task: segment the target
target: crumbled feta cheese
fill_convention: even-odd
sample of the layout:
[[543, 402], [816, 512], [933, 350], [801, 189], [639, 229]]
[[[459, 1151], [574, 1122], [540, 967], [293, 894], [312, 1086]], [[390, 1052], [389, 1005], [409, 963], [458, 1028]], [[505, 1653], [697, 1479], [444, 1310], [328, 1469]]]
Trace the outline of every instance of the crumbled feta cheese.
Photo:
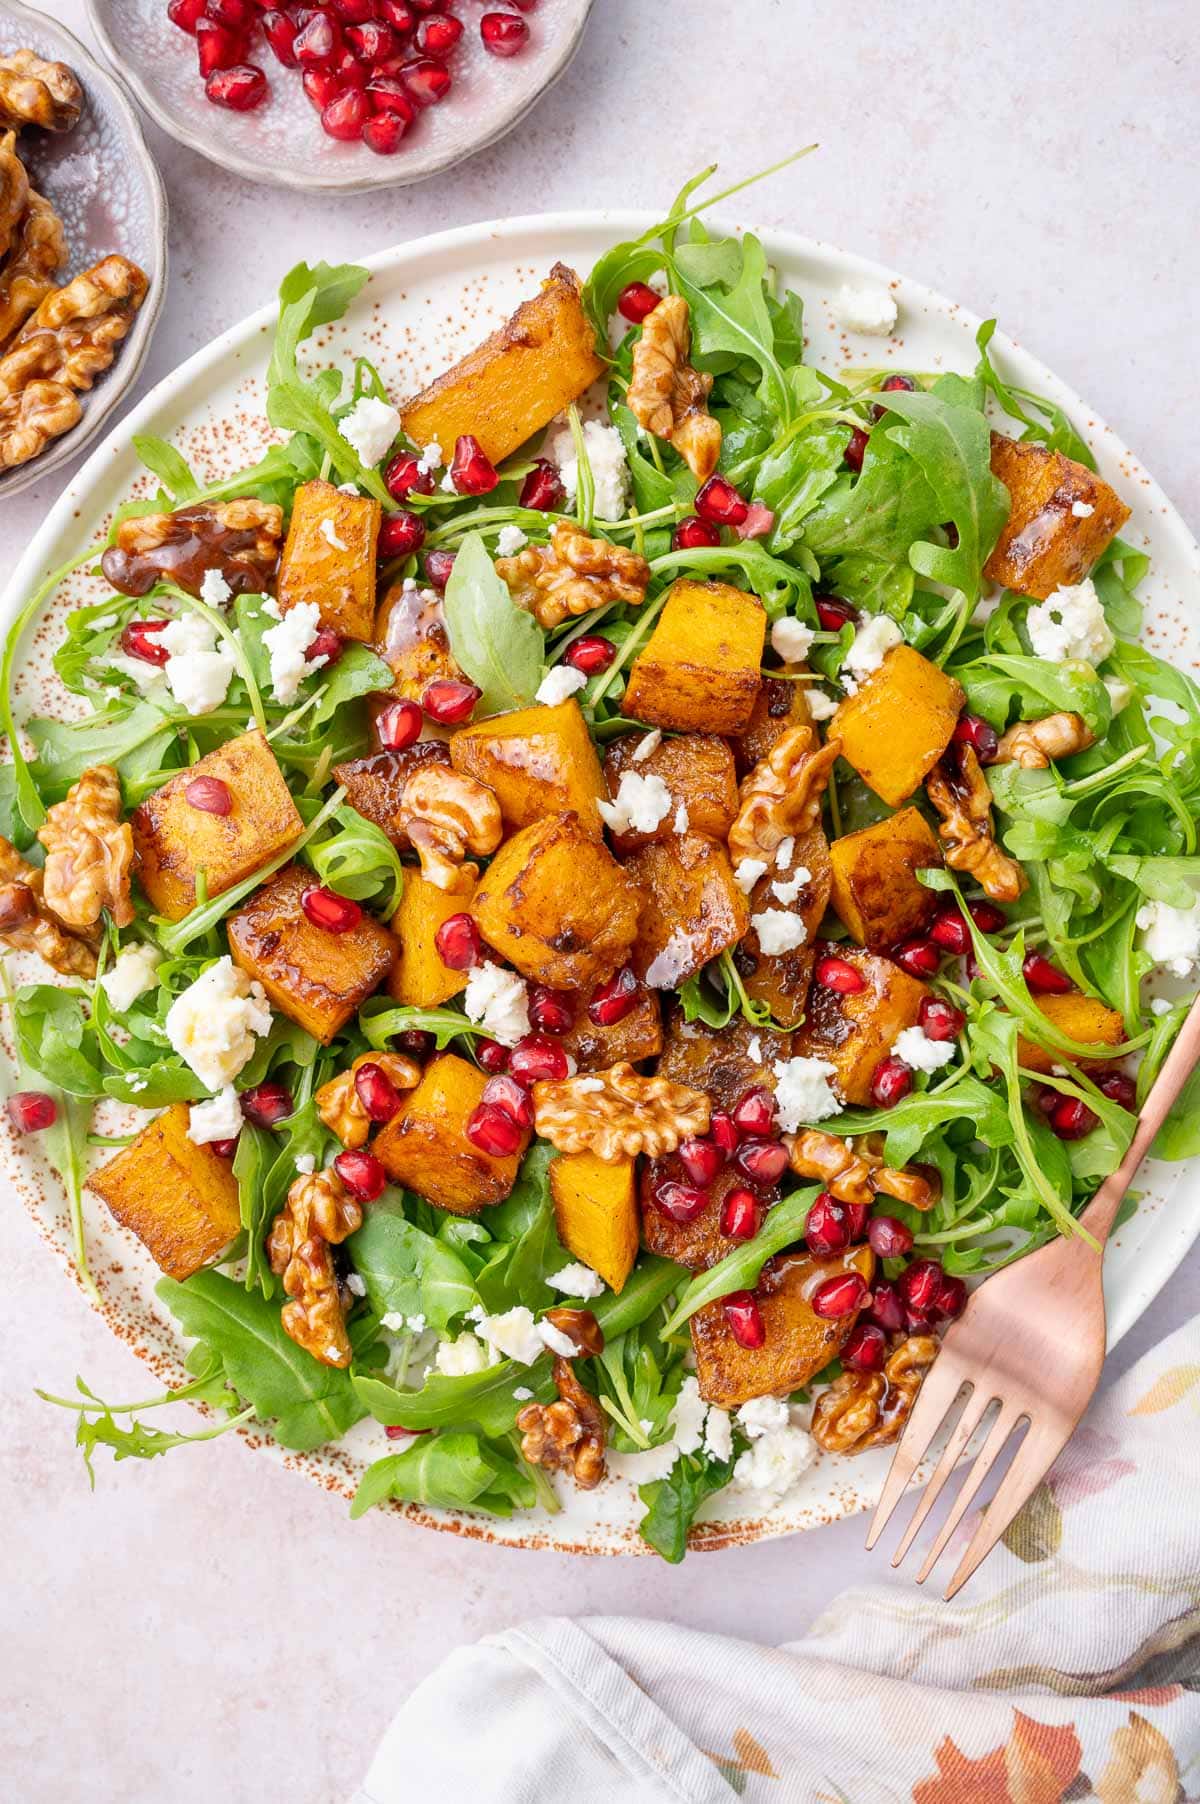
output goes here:
[[892, 290], [880, 284], [863, 283], [842, 286], [833, 303], [834, 316], [838, 324], [846, 330], [865, 335], [885, 337], [891, 335], [897, 322], [897, 303]]
[[587, 678], [584, 673], [565, 664], [550, 667], [536, 691], [535, 701], [551, 707], [560, 704], [586, 686]]
[[663, 736], [661, 729], [656, 728], [643, 734], [632, 754], [631, 762], [640, 763], [653, 754], [662, 742]]
[[168, 651], [168, 659], [160, 668], [175, 700], [193, 717], [209, 713], [224, 701], [235, 668], [233, 652], [223, 645], [218, 647], [215, 632], [198, 614], [189, 613], [171, 621], [158, 636], [158, 643]]
[[506, 1046], [514, 1046], [530, 1031], [527, 985], [517, 974], [491, 962], [483, 962], [471, 968], [463, 997], [467, 1018], [482, 1027], [485, 1034]]
[[751, 925], [757, 936], [761, 952], [768, 957], [795, 950], [807, 940], [807, 930], [804, 922], [799, 916], [779, 908], [770, 907], [751, 916]]
[[528, 543], [527, 534], [516, 525], [506, 524], [501, 528], [497, 538], [496, 550], [498, 555], [504, 557], [512, 557]]
[[1154, 997], [1150, 1003], [1150, 1009], [1152, 1014], [1157, 1017], [1161, 1017], [1170, 1012], [1173, 1005], [1169, 999], [1164, 997]]
[[677, 1453], [694, 1454], [702, 1446], [707, 1405], [700, 1396], [698, 1379], [694, 1376], [688, 1376], [683, 1381], [671, 1412], [670, 1424]]
[[755, 1034], [748, 1042], [746, 1048], [747, 1057], [755, 1064], [762, 1064], [762, 1055], [761, 1038]]
[[1119, 714], [1130, 702], [1134, 693], [1133, 686], [1121, 678], [1106, 675], [1102, 680], [1109, 695], [1113, 714]]
[[163, 667], [150, 663], [143, 659], [130, 657], [118, 652], [106, 651], [103, 655], [104, 665], [133, 681], [142, 692], [155, 699], [162, 699], [166, 691], [166, 685]]
[[784, 616], [772, 624], [770, 635], [771, 648], [786, 662], [801, 662], [807, 657], [815, 636], [814, 630], [792, 617]]
[[116, 1013], [124, 1014], [139, 997], [155, 986], [157, 969], [163, 955], [157, 948], [148, 944], [138, 943], [127, 946], [120, 951], [112, 968], [100, 980], [100, 986], [104, 991], [110, 1006]]
[[815, 686], [807, 686], [805, 692], [809, 713], [814, 722], [822, 722], [831, 718], [837, 711], [838, 703], [824, 690]]
[[427, 1326], [426, 1317], [423, 1313], [415, 1313], [406, 1318], [406, 1327], [408, 1331], [415, 1335], [423, 1334]]
[[644, 981], [648, 987], [662, 989], [675, 987], [693, 964], [695, 949], [691, 938], [684, 928], [677, 928], [672, 934], [666, 945], [654, 958], [647, 969]]
[[774, 862], [776, 869], [786, 872], [791, 864], [795, 850], [795, 837], [787, 836], [780, 841], [775, 853]]
[[1143, 931], [1142, 948], [1155, 964], [1163, 965], [1173, 974], [1180, 977], [1189, 977], [1200, 958], [1200, 898], [1188, 908], [1178, 908], [1159, 901], [1149, 900], [1139, 908], [1136, 917], [1136, 926]]
[[365, 467], [377, 466], [400, 432], [401, 419], [396, 409], [375, 397], [362, 396], [338, 424], [338, 431], [343, 438], [357, 453]]
[[215, 568], [205, 570], [201, 582], [199, 594], [201, 600], [211, 607], [219, 609], [225, 606], [232, 597], [232, 589], [221, 571]]
[[209, 1144], [215, 1141], [232, 1140], [238, 1135], [243, 1124], [240, 1102], [232, 1083], [222, 1087], [215, 1097], [205, 1102], [192, 1104], [189, 1110], [188, 1138], [195, 1144]]
[[852, 694], [862, 682], [880, 667], [889, 651], [903, 642], [903, 634], [896, 621], [886, 614], [863, 616], [844, 659], [839, 675], [841, 683]]
[[602, 818], [612, 831], [619, 834], [629, 832], [652, 833], [673, 809], [673, 798], [663, 779], [655, 774], [643, 775], [630, 769], [622, 773], [615, 799], [611, 802], [600, 801], [597, 805]]
[[352, 496], [357, 497], [359, 493], [359, 485], [355, 482], [346, 482], [338, 485], [338, 492]]
[[1090, 518], [1094, 513], [1094, 506], [1079, 500], [1073, 501], [1071, 512], [1074, 517], [1082, 519]]
[[490, 1362], [486, 1349], [473, 1333], [465, 1331], [455, 1338], [440, 1341], [435, 1352], [434, 1363], [436, 1370], [445, 1375], [452, 1376], [468, 1375], [484, 1370]]
[[737, 886], [748, 896], [762, 876], [767, 872], [767, 861], [753, 858], [742, 858], [734, 869], [734, 876]]
[[582, 1262], [572, 1262], [546, 1278], [547, 1284], [569, 1296], [590, 1299], [600, 1296], [605, 1288], [604, 1282], [594, 1270]]
[[678, 835], [686, 834], [690, 826], [690, 816], [685, 802], [681, 800], [675, 812], [673, 820], [673, 831]]
[[713, 1406], [709, 1408], [705, 1422], [703, 1449], [715, 1459], [722, 1462], [727, 1461], [732, 1456], [732, 1426], [728, 1410]]
[[893, 1055], [915, 1071], [930, 1073], [940, 1069], [951, 1062], [957, 1050], [955, 1040], [935, 1040], [930, 1038], [921, 1026], [912, 1026], [905, 1029], [897, 1036], [892, 1048]]
[[306, 1175], [312, 1174], [316, 1166], [315, 1154], [307, 1153], [296, 1156], [295, 1163], [296, 1172]]
[[96, 632], [106, 630], [116, 625], [120, 616], [116, 614], [108, 614], [91, 621], [91, 631]]
[[773, 881], [771, 885], [772, 892], [781, 903], [788, 905], [794, 902], [811, 880], [811, 872], [805, 866], [798, 866], [787, 882]]
[[526, 1386], [516, 1386], [512, 1394], [515, 1400], [523, 1402], [533, 1399], [534, 1394], [533, 1390]]
[[294, 701], [303, 679], [327, 660], [323, 659], [307, 660], [305, 654], [320, 631], [320, 611], [316, 602], [300, 602], [290, 608], [279, 624], [266, 630], [262, 641], [270, 660], [270, 676], [275, 699], [283, 705]]
[[[583, 425], [584, 446], [593, 477], [595, 513], [600, 520], [615, 521], [624, 517], [627, 509], [629, 477], [623, 442], [615, 428], [597, 420], [588, 420]], [[578, 463], [573, 436], [569, 426], [564, 426], [556, 432], [549, 444], [548, 455], [558, 468], [569, 503], [576, 501], [578, 484]]]
[[547, 1321], [541, 1321], [536, 1324], [537, 1333], [546, 1349], [563, 1358], [578, 1357], [579, 1349], [571, 1337], [553, 1324]]
[[457, 494], [457, 488], [454, 479], [452, 469], [447, 469], [440, 481], [439, 486], [442, 491], [452, 495]]
[[764, 1395], [749, 1400], [736, 1411], [737, 1422], [749, 1439], [755, 1440], [766, 1434], [788, 1426], [790, 1422], [790, 1414], [787, 1402], [774, 1396]]
[[399, 1334], [405, 1332], [406, 1327], [404, 1314], [399, 1311], [388, 1311], [380, 1317], [381, 1325], [388, 1332]]
[[813, 1057], [795, 1057], [784, 1061], [775, 1061], [777, 1119], [784, 1132], [795, 1132], [802, 1124], [811, 1125], [841, 1112], [843, 1105], [830, 1087], [829, 1079], [835, 1075], [836, 1067], [828, 1061]]
[[739, 1456], [734, 1468], [733, 1483], [736, 1489], [755, 1491], [760, 1507], [768, 1509], [779, 1503], [816, 1458], [815, 1443], [806, 1431], [789, 1425], [764, 1434]]
[[515, 1359], [524, 1364], [532, 1364], [544, 1352], [544, 1342], [530, 1310], [525, 1305], [518, 1305], [501, 1314], [493, 1315], [483, 1314], [477, 1324], [479, 1337], [501, 1355]]
[[417, 468], [421, 474], [431, 474], [443, 466], [445, 460], [442, 445], [435, 439], [423, 447], [417, 461]]
[[1096, 665], [1114, 649], [1115, 638], [1106, 620], [1102, 603], [1091, 577], [1079, 584], [1059, 587], [1045, 600], [1031, 607], [1026, 616], [1026, 626], [1034, 655], [1049, 661], [1082, 660]]
[[319, 527], [320, 534], [331, 547], [337, 550], [344, 551], [348, 549], [346, 543], [339, 537], [333, 520], [327, 516], [322, 518]]
[[255, 1051], [255, 1038], [270, 1033], [272, 1018], [265, 991], [226, 955], [207, 968], [172, 1004], [164, 1021], [168, 1042], [205, 1086], [214, 1091], [233, 1081]]
[[363, 1298], [368, 1294], [365, 1280], [357, 1273], [352, 1272], [346, 1276], [345, 1283], [347, 1288], [354, 1297]]

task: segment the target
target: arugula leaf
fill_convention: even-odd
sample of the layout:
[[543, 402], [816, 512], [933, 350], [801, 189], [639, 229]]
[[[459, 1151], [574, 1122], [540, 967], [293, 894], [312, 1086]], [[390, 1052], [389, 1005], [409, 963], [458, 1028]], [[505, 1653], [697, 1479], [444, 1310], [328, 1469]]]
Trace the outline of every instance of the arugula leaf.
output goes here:
[[443, 1335], [454, 1317], [477, 1305], [481, 1298], [465, 1265], [451, 1247], [407, 1221], [399, 1204], [385, 1197], [368, 1212], [361, 1227], [346, 1244], [356, 1270], [365, 1282], [368, 1300], [377, 1316], [393, 1313], [409, 1316], [423, 1315], [428, 1326]]
[[818, 1187], [806, 1186], [787, 1195], [769, 1211], [760, 1230], [753, 1240], [736, 1249], [709, 1269], [693, 1276], [660, 1333], [664, 1341], [674, 1335], [699, 1308], [733, 1291], [753, 1287], [763, 1266], [772, 1255], [793, 1244], [802, 1237], [809, 1209], [819, 1192]]
[[[554, 1207], [547, 1182], [543, 1181], [542, 1193], [535, 1212], [519, 1238], [507, 1245], [483, 1267], [476, 1280], [478, 1291], [489, 1313], [501, 1313], [518, 1304], [524, 1304], [537, 1312], [559, 1299], [546, 1281], [548, 1274], [563, 1268], [570, 1256], [559, 1240]], [[493, 1223], [493, 1232], [504, 1231]]]
[[322, 262], [313, 267], [301, 261], [285, 277], [279, 289], [280, 310], [267, 377], [267, 418], [278, 429], [305, 434], [317, 442], [340, 479], [355, 481], [388, 507], [394, 504], [377, 470], [365, 466], [354, 447], [340, 434], [331, 409], [341, 389], [341, 372], [327, 369], [308, 381], [301, 374], [298, 361], [299, 345], [319, 327], [340, 318], [368, 280], [370, 272], [357, 265], [330, 266]]
[[516, 709], [532, 702], [540, 682], [545, 657], [543, 632], [531, 614], [516, 606], [503, 579], [498, 575], [481, 535], [472, 532], [463, 541], [445, 589], [445, 621], [454, 657], [480, 689], [479, 714], [488, 715]]
[[[1097, 468], [1092, 453], [1061, 408], [1046, 398], [1003, 381], [989, 355], [989, 347], [996, 329], [996, 321], [992, 319], [982, 323], [976, 338], [980, 359], [977, 374], [986, 389], [992, 393], [1005, 412], [1022, 423], [1027, 428], [1021, 436], [1023, 441], [1035, 440], [1044, 443], [1048, 449], [1059, 451], [1093, 471]], [[1027, 411], [1030, 406], [1044, 418], [1039, 421]]]
[[232, 1165], [233, 1174], [238, 1184], [240, 1218], [248, 1241], [244, 1284], [248, 1290], [259, 1289], [264, 1296], [274, 1296], [277, 1281], [265, 1256], [263, 1243], [266, 1229], [272, 1217], [266, 1214], [265, 1176], [276, 1158], [276, 1145], [268, 1132], [246, 1121], [240, 1130]]
[[[78, 1375], [75, 1382], [81, 1400], [60, 1397], [40, 1389], [35, 1392], [42, 1400], [77, 1413], [76, 1445], [82, 1450], [91, 1489], [96, 1488], [92, 1456], [97, 1446], [109, 1446], [116, 1462], [129, 1458], [153, 1459], [177, 1447], [212, 1440], [243, 1424], [254, 1414], [250, 1408], [237, 1413], [237, 1398], [227, 1390], [219, 1361], [204, 1356], [197, 1376], [181, 1387], [129, 1405], [106, 1404]], [[140, 1416], [152, 1410], [182, 1401], [205, 1403], [227, 1412], [227, 1419], [205, 1429], [187, 1432], [160, 1429], [142, 1422]], [[118, 1415], [129, 1418], [125, 1424], [117, 1422]]]
[[383, 1502], [394, 1499], [447, 1508], [473, 1510], [503, 1517], [510, 1516], [515, 1508], [532, 1508], [537, 1499], [532, 1478], [509, 1451], [503, 1451], [470, 1432], [454, 1432], [424, 1438], [403, 1452], [377, 1460], [363, 1474], [349, 1511], [353, 1520]]
[[431, 1371], [420, 1390], [404, 1390], [378, 1379], [355, 1375], [352, 1385], [361, 1404], [378, 1421], [387, 1426], [401, 1426], [415, 1431], [474, 1421], [490, 1437], [510, 1432], [524, 1403], [513, 1395], [515, 1387], [531, 1389], [537, 1401], [551, 1401], [555, 1395], [551, 1358], [547, 1353], [527, 1367], [507, 1358], [479, 1372], [453, 1376]]
[[348, 804], [335, 810], [330, 823], [339, 829], [327, 839], [310, 843], [307, 855], [314, 871], [323, 883], [345, 896], [377, 902], [381, 913], [389, 919], [398, 907], [403, 893], [405, 874], [396, 848], [381, 828]]
[[[767, 304], [768, 271], [766, 255], [760, 240], [748, 232], [740, 244], [740, 264], [735, 257], [736, 243], [732, 249], [706, 244], [700, 248], [679, 245], [671, 268], [690, 307], [692, 332], [692, 361], [697, 368], [718, 372], [750, 360], [760, 371], [759, 395], [785, 425], [792, 417], [792, 394], [775, 353], [773, 324]], [[698, 279], [698, 268], [707, 281]], [[736, 280], [727, 280], [736, 269]]]
[[967, 691], [968, 705], [1002, 731], [1015, 700], [1020, 718], [1030, 718], [1047, 710], [1079, 712], [1097, 739], [1105, 737], [1112, 718], [1111, 697], [1092, 665], [1077, 660], [1055, 664], [1036, 657], [993, 653], [954, 668], [954, 674]]
[[160, 437], [135, 434], [132, 439], [133, 449], [142, 465], [159, 479], [174, 509], [196, 500], [201, 490], [186, 459], [179, 450]]
[[733, 1472], [734, 1460], [721, 1462], [696, 1455], [680, 1455], [667, 1477], [639, 1487], [639, 1498], [648, 1508], [638, 1528], [642, 1538], [669, 1563], [679, 1563], [686, 1554], [688, 1533], [701, 1503], [729, 1483]]
[[451, 1009], [422, 1009], [415, 1007], [394, 1005], [384, 998], [372, 998], [360, 1010], [359, 1027], [372, 1051], [388, 1050], [393, 1037], [408, 1031], [430, 1032], [435, 1035], [437, 1050], [443, 1050], [455, 1038], [461, 1036], [469, 1038], [483, 1035], [483, 1028], [469, 1021], [465, 1015]]

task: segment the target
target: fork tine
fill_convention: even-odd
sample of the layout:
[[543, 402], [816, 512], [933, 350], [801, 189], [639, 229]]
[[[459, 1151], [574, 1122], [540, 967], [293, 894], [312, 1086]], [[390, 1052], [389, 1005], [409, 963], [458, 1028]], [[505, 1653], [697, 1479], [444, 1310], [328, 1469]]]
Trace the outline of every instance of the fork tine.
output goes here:
[[1052, 1421], [1037, 1426], [1033, 1424], [983, 1516], [944, 1594], [947, 1602], [957, 1593], [1000, 1539], [1059, 1454], [1071, 1431]]
[[1020, 1409], [1001, 1400], [1001, 1409], [965, 1479], [955, 1500], [916, 1577], [917, 1584], [923, 1583], [933, 1568], [1008, 1439], [1021, 1414]]
[[977, 1386], [968, 1397], [958, 1420], [947, 1442], [937, 1466], [913, 1513], [910, 1521], [892, 1558], [892, 1566], [897, 1567], [902, 1563], [928, 1514], [937, 1500], [947, 1480], [993, 1399], [987, 1386]]
[[967, 1379], [960, 1364], [947, 1358], [950, 1348], [947, 1342], [921, 1387], [907, 1425], [899, 1442], [866, 1539], [867, 1551], [873, 1549], [941, 1424]]

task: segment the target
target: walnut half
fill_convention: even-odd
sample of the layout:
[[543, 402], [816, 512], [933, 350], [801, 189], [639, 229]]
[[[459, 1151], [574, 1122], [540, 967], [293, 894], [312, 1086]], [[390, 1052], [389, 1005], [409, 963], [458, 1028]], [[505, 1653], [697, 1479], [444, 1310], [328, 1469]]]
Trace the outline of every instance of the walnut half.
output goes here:
[[674, 1151], [683, 1139], [707, 1131], [712, 1107], [706, 1094], [662, 1077], [642, 1076], [626, 1061], [603, 1071], [556, 1081], [543, 1080], [532, 1085], [536, 1134], [567, 1154], [588, 1151], [608, 1163], [643, 1153], [655, 1158]]
[[137, 516], [124, 520], [101, 560], [104, 576], [120, 593], [141, 598], [161, 579], [168, 580], [199, 597], [206, 571], [216, 568], [234, 594], [263, 592], [269, 584], [278, 562], [283, 526], [283, 508], [247, 497], [220, 504], [202, 503], [168, 513]]
[[41, 58], [32, 49], [20, 48], [0, 58], [0, 125], [18, 130], [30, 125], [56, 133], [68, 131], [77, 124], [82, 111], [83, 91], [73, 72], [66, 64]]
[[851, 1454], [895, 1442], [906, 1424], [924, 1377], [937, 1355], [939, 1343], [932, 1335], [912, 1335], [898, 1339], [881, 1372], [871, 1373], [846, 1370], [815, 1400], [811, 1430], [814, 1439], [825, 1452]]
[[973, 747], [965, 743], [957, 748], [962, 758], [957, 772], [946, 758], [926, 778], [926, 792], [941, 818], [938, 830], [946, 849], [946, 863], [953, 869], [964, 870], [974, 876], [991, 900], [1008, 903], [1016, 901], [1028, 884], [1021, 866], [1000, 848], [995, 841], [991, 811], [992, 794]]
[[47, 295], [0, 363], [0, 399], [7, 400], [33, 380], [54, 381], [76, 391], [90, 389], [96, 376], [109, 367], [148, 290], [148, 279], [136, 264], [114, 253]]
[[849, 1144], [841, 1137], [815, 1129], [806, 1129], [787, 1141], [791, 1166], [798, 1176], [816, 1180], [839, 1201], [870, 1207], [881, 1192], [920, 1210], [930, 1210], [941, 1197], [941, 1176], [932, 1165], [914, 1165], [898, 1169], [886, 1166], [882, 1157], [882, 1135], [855, 1136]]
[[571, 1361], [557, 1356], [554, 1363], [554, 1380], [560, 1397], [552, 1404], [529, 1403], [516, 1416], [516, 1426], [522, 1433], [521, 1453], [528, 1462], [551, 1470], [570, 1469], [579, 1489], [593, 1489], [605, 1474], [605, 1418], [594, 1396], [578, 1381]]
[[53, 289], [56, 276], [66, 261], [67, 253], [62, 221], [52, 205], [31, 188], [26, 209], [20, 221], [12, 247], [0, 270], [0, 344], [6, 344]]
[[1015, 762], [1023, 769], [1035, 770], [1047, 768], [1050, 763], [1090, 748], [1095, 742], [1094, 736], [1080, 715], [1064, 711], [1034, 720], [1018, 722], [1006, 731], [1000, 740], [993, 763]]
[[272, 1271], [281, 1276], [289, 1301], [281, 1311], [281, 1324], [290, 1338], [321, 1363], [344, 1369], [353, 1357], [330, 1246], [341, 1243], [362, 1224], [362, 1209], [333, 1170], [299, 1175], [289, 1189], [286, 1203], [275, 1219], [266, 1245]]
[[705, 483], [717, 467], [722, 441], [722, 427], [708, 412], [707, 401], [713, 385], [713, 375], [700, 373], [688, 363], [691, 340], [690, 312], [686, 298], [671, 293], [645, 318], [640, 339], [634, 344], [627, 402], [636, 419], [647, 432], [672, 444], [688, 465], [698, 484]]
[[121, 820], [121, 782], [112, 766], [102, 765], [85, 770], [64, 801], [52, 806], [37, 836], [47, 851], [42, 892], [46, 906], [68, 930], [93, 928], [106, 909], [116, 926], [129, 925], [134, 913], [131, 897], [132, 833], [129, 823]]
[[612, 602], [635, 606], [643, 604], [651, 573], [645, 559], [628, 549], [588, 535], [572, 522], [560, 521], [554, 528], [549, 546], [528, 546], [514, 557], [496, 559], [495, 568], [507, 585], [515, 605], [534, 615], [542, 627], [550, 631], [569, 617], [579, 616]]
[[822, 746], [815, 729], [806, 723], [784, 731], [766, 758], [759, 761], [741, 783], [739, 810], [728, 837], [730, 856], [735, 865], [744, 859], [772, 858], [784, 838], [802, 836], [819, 821], [822, 796], [841, 748], [841, 739], [831, 738]]
[[413, 772], [403, 788], [395, 823], [417, 851], [424, 879], [447, 893], [471, 888], [479, 868], [464, 862], [468, 851], [483, 857], [497, 850], [502, 836], [502, 818], [497, 798], [491, 789], [474, 778], [439, 764], [425, 764]]
[[95, 973], [97, 961], [92, 947], [84, 940], [66, 932], [49, 912], [42, 899], [44, 872], [24, 860], [9, 841], [0, 836], [0, 942], [18, 950], [35, 952], [54, 970], [64, 975], [91, 978]]

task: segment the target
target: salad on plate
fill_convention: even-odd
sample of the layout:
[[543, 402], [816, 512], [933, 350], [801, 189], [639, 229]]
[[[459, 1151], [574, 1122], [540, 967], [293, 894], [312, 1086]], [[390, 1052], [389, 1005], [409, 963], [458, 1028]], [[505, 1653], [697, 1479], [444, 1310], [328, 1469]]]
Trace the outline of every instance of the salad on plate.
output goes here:
[[[28, 600], [9, 634], [0, 689], [12, 760], [0, 770], [0, 937], [11, 951], [12, 1129], [39, 1140], [70, 1197], [78, 1273], [87, 1284], [87, 1212], [105, 1207], [162, 1269], [157, 1293], [189, 1344], [187, 1383], [134, 1406], [66, 1396], [84, 1451], [146, 1458], [250, 1424], [297, 1452], [336, 1442], [368, 1417], [381, 1426], [351, 1514], [393, 1501], [496, 1515], [557, 1508], [560, 1488], [635, 1479], [647, 1544], [679, 1560], [698, 1512], [727, 1486], [761, 1519], [813, 1461], [894, 1442], [970, 1282], [1064, 1232], [1120, 1158], [1187, 1005], [1159, 993], [1200, 958], [1200, 690], [1138, 640], [1147, 556], [1119, 536], [1130, 511], [1056, 404], [1006, 382], [980, 329], [976, 367], [953, 375], [903, 367], [893, 291], [864, 281], [835, 298], [847, 336], [877, 335], [880, 366], [822, 370], [805, 361], [803, 296], [781, 289], [758, 239], [707, 231], [689, 184], [664, 223], [579, 273], [559, 263], [502, 328], [415, 397], [391, 396], [367, 356], [329, 367], [304, 348], [363, 288], [365, 269], [299, 265], [282, 283], [266, 405], [277, 439], [250, 469], [210, 482], [162, 439], [135, 441], [157, 485]], [[23, 633], [77, 569], [91, 584], [53, 648], [62, 708], [15, 721], [12, 684]], [[1186, 1092], [1155, 1149], [1169, 1159], [1200, 1152], [1195, 1099]], [[207, 1411], [197, 1431], [159, 1428], [153, 1410], [185, 1398]]]

